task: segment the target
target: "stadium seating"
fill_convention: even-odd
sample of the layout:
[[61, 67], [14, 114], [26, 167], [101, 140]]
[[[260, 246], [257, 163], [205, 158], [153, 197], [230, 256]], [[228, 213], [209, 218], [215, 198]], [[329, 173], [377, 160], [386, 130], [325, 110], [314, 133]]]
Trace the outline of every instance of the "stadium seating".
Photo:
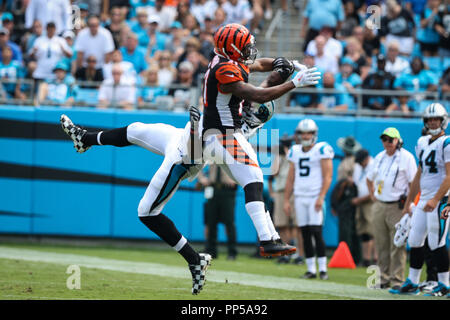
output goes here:
[[77, 102], [83, 102], [87, 104], [94, 105], [98, 104], [98, 89], [79, 88], [77, 92], [76, 99]]

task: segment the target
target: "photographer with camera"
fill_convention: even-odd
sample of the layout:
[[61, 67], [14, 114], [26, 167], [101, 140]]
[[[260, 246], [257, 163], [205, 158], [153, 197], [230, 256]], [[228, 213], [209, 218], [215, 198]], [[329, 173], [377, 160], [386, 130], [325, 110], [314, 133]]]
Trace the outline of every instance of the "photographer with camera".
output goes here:
[[403, 283], [407, 257], [406, 246], [396, 247], [393, 242], [394, 236], [396, 231], [395, 224], [400, 221], [405, 200], [411, 184], [417, 171], [417, 167], [414, 156], [408, 151], [402, 148], [403, 142], [399, 132], [396, 128], [390, 127], [383, 131], [380, 137], [384, 150], [375, 157], [373, 165], [367, 176], [367, 184], [370, 196], [374, 203], [372, 207], [373, 213], [373, 225], [375, 245], [378, 255], [378, 267], [380, 268], [381, 278], [380, 288], [385, 289], [389, 287], [398, 288]]

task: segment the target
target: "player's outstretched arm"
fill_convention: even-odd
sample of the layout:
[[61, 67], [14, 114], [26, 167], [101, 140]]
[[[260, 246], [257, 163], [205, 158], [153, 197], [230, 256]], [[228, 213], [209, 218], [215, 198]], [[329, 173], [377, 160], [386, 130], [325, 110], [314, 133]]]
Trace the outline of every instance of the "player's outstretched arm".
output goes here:
[[238, 81], [220, 85], [220, 87], [222, 92], [226, 93], [230, 93], [242, 99], [260, 103], [264, 103], [271, 100], [275, 100], [291, 90], [297, 88], [317, 84], [321, 77], [316, 68], [312, 68], [299, 71], [292, 80], [279, 85], [268, 88], [257, 87], [243, 81]]

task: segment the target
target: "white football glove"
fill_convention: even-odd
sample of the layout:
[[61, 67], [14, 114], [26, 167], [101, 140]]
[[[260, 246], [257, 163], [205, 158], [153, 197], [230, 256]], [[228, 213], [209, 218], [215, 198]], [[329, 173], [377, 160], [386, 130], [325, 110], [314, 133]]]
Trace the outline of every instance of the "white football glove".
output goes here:
[[401, 247], [405, 244], [409, 234], [409, 232], [411, 228], [411, 217], [409, 214], [405, 214], [397, 224], [395, 224], [396, 231], [393, 242], [396, 247]]
[[294, 66], [295, 71], [299, 71], [307, 69], [307, 66], [300, 63], [296, 60], [293, 60], [292, 62]]
[[316, 70], [318, 69], [314, 67], [312, 68], [308, 68], [301, 70], [295, 75], [291, 81], [292, 81], [296, 88], [312, 85], [314, 85], [318, 84], [318, 83], [321, 78], [321, 73]]

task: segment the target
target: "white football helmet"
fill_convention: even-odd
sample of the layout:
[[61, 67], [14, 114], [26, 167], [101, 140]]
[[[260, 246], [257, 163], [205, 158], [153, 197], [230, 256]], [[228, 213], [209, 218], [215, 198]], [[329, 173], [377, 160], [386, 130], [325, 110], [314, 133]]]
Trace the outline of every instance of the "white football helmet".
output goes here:
[[[427, 106], [425, 110], [423, 115], [423, 119], [424, 125], [427, 130], [429, 134], [434, 135], [432, 136], [437, 135], [442, 131], [446, 129], [448, 124], [448, 117], [446, 109], [439, 103], [431, 103], [431, 104]], [[438, 118], [436, 117], [442, 118], [442, 120], [440, 128], [434, 129], [430, 129], [427, 125], [427, 119], [432, 118]]]
[[[318, 134], [318, 127], [315, 122], [311, 119], [302, 119], [298, 124], [295, 131], [295, 134], [299, 140], [302, 146], [307, 147], [312, 145], [317, 142]], [[313, 133], [313, 137], [311, 139], [307, 140], [302, 140], [301, 137], [301, 133], [305, 133], [303, 132], [311, 132]]]

